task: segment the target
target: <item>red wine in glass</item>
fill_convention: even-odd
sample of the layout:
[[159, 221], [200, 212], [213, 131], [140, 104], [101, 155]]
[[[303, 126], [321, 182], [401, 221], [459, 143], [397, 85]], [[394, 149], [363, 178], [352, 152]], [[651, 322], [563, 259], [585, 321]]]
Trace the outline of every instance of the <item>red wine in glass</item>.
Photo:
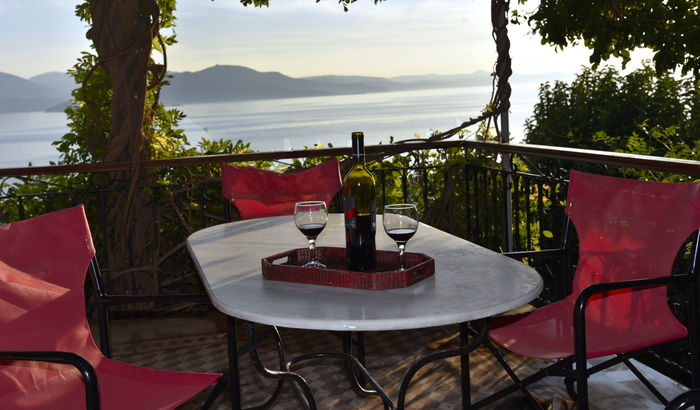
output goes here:
[[385, 231], [397, 244], [399, 255], [400, 270], [404, 270], [404, 256], [405, 246], [407, 242], [415, 233], [419, 225], [417, 207], [413, 204], [393, 204], [384, 206], [383, 223]]
[[315, 244], [317, 236], [323, 231], [327, 222], [328, 214], [326, 205], [324, 201], [303, 201], [295, 204], [294, 213], [295, 224], [300, 231], [308, 239], [311, 259], [302, 266], [306, 267], [321, 268], [326, 268], [326, 265], [317, 260], [317, 257]]
[[316, 238], [323, 230], [325, 226], [324, 224], [316, 223], [311, 223], [307, 224], [304, 224], [297, 227], [301, 232], [304, 235], [308, 238]]
[[407, 228], [399, 228], [397, 229], [391, 229], [386, 231], [389, 237], [398, 243], [405, 243], [415, 234], [416, 230]]

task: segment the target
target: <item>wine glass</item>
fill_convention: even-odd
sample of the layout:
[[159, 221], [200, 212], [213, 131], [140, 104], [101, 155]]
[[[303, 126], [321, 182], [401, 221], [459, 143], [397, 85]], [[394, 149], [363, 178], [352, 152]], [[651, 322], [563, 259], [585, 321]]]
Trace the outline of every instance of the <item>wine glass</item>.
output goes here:
[[302, 266], [306, 267], [323, 268], [327, 266], [317, 260], [315, 242], [317, 237], [323, 230], [327, 222], [328, 217], [328, 213], [326, 205], [324, 201], [307, 201], [295, 203], [294, 214], [294, 218], [297, 228], [308, 238], [311, 260]]
[[387, 235], [397, 242], [398, 247], [400, 266], [400, 270], [404, 270], [404, 252], [406, 243], [415, 233], [418, 227], [418, 212], [415, 204], [393, 204], [384, 206], [383, 225]]

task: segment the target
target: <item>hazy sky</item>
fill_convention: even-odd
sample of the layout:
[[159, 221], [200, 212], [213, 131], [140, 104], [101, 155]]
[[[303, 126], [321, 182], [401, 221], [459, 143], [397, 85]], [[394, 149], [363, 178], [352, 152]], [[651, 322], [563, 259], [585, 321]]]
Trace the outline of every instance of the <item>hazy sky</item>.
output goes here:
[[[492, 69], [495, 59], [495, 46], [491, 38], [490, 0], [388, 0], [375, 6], [371, 0], [358, 0], [346, 14], [336, 0], [324, 0], [317, 4], [314, 0], [270, 0], [270, 8], [243, 7], [238, 0], [178, 0], [176, 13], [178, 44], [168, 49], [168, 68], [172, 71], [197, 71], [216, 64], [243, 65], [261, 71], [278, 71], [294, 77], [328, 74], [389, 76], [409, 74], [457, 74]], [[0, 70], [26, 78], [49, 71], [64, 71], [73, 65], [80, 53], [89, 49], [89, 43], [85, 36], [87, 26], [74, 15], [75, 0], [0, 0]], [[539, 39], [528, 34], [527, 28], [510, 25], [509, 30], [514, 73], [577, 72], [588, 60], [588, 51], [580, 47], [557, 53], [550, 47], [540, 45]]]

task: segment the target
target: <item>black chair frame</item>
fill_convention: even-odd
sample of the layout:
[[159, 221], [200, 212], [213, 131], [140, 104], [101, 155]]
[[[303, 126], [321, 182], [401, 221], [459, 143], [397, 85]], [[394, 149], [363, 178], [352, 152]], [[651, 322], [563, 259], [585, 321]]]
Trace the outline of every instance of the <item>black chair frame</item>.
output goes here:
[[[698, 297], [700, 250], [700, 231], [695, 231], [687, 273], [655, 278], [593, 284], [584, 289], [576, 299], [574, 314], [574, 332], [575, 354], [560, 360], [530, 376], [520, 379], [505, 361], [500, 350], [489, 341], [485, 341], [485, 346], [491, 351], [512, 380], [514, 384], [497, 392], [475, 404], [477, 408], [490, 404], [520, 389], [529, 398], [531, 403], [536, 402], [527, 390], [527, 386], [548, 376], [563, 376], [568, 392], [577, 403], [579, 409], [588, 409], [588, 377], [619, 363], [624, 363], [656, 398], [664, 405], [669, 404], [669, 400], [663, 396], [630, 360], [648, 352], [648, 348], [620, 354], [589, 368], [586, 359], [585, 307], [589, 299], [595, 295], [621, 289], [644, 288], [677, 284], [685, 285], [689, 311], [687, 327], [689, 332], [688, 340], [673, 341], [654, 346], [653, 349], [687, 349], [691, 355], [691, 387], [700, 389], [700, 320], [697, 313], [700, 306]], [[571, 240], [573, 224], [567, 216], [560, 248], [535, 251], [509, 252], [503, 254], [516, 259], [559, 256], [561, 264], [560, 273], [566, 279], [558, 285], [569, 294], [571, 290]]]
[[58, 351], [16, 351], [12, 352], [0, 352], [0, 360], [15, 361], [34, 361], [73, 365], [81, 374], [85, 384], [86, 402], [86, 410], [100, 410], [99, 386], [96, 372], [92, 365], [85, 359], [81, 356], [75, 353]]
[[[98, 313], [98, 318], [100, 349], [106, 358], [111, 358], [111, 349], [109, 319], [109, 308], [113, 306], [138, 303], [156, 302], [163, 303], [177, 303], [190, 302], [204, 304], [211, 304], [208, 296], [204, 294], [151, 295], [114, 295], [107, 293], [106, 288], [102, 281], [99, 265], [96, 257], [93, 257], [90, 263], [90, 270], [97, 294], [96, 302]], [[209, 409], [214, 402], [224, 390], [228, 381], [228, 377], [224, 375], [220, 377], [212, 391], [203, 405], [201, 409]], [[84, 377], [87, 385], [88, 378]]]
[[700, 389], [693, 389], [681, 394], [671, 401], [665, 408], [665, 410], [682, 410], [687, 409], [695, 405], [700, 405]]

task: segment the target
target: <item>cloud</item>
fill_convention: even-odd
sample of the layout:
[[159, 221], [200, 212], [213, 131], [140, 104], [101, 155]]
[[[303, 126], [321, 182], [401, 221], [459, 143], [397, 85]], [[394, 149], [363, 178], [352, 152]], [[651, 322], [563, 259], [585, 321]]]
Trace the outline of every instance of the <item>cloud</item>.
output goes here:
[[[329, 74], [395, 75], [433, 73], [467, 73], [479, 70], [491, 70], [495, 60], [495, 47], [491, 35], [489, 2], [480, 0], [387, 0], [376, 5], [371, 0], [360, 0], [350, 5], [348, 13], [336, 0], [270, 0], [271, 6], [261, 8], [243, 7], [238, 0], [178, 0], [175, 31], [179, 42], [168, 50], [169, 68], [176, 71], [196, 71], [215, 64], [239, 64], [266, 71], [278, 71], [294, 76]], [[63, 0], [35, 0], [31, 2], [0, 2], [0, 37], [16, 39], [2, 43], [0, 57], [0, 70], [26, 77], [48, 71], [63, 71], [75, 62], [80, 52], [91, 49], [85, 37], [87, 26], [74, 15], [75, 2]], [[524, 73], [541, 72], [543, 66], [549, 71], [579, 71], [580, 65], [588, 62], [588, 51], [582, 48], [555, 53], [553, 49], [539, 44], [539, 38], [527, 34], [527, 27], [510, 25], [509, 29], [514, 71]]]
[[[254, 64], [254, 69], [271, 69], [295, 76], [326, 74], [349, 74], [382, 75], [417, 74], [422, 71], [455, 73], [483, 69], [492, 65], [492, 57], [482, 50], [493, 48], [490, 32], [488, 4], [481, 2], [458, 2], [442, 0], [403, 0], [399, 2], [388, 1], [375, 5], [370, 1], [359, 1], [350, 5], [347, 14], [335, 0], [326, 0], [316, 4], [313, 0], [295, 0], [272, 2], [269, 8], [245, 8], [237, 2], [203, 4], [190, 1], [179, 2], [177, 34], [180, 42], [169, 53], [172, 70], [201, 69], [205, 63], [236, 64]], [[197, 58], [192, 58], [195, 49]]]

